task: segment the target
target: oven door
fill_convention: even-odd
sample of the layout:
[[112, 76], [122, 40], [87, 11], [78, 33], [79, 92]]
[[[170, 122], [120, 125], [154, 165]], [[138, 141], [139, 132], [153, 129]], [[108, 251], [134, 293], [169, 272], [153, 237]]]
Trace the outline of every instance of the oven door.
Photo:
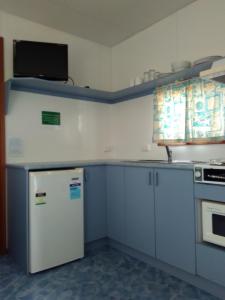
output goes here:
[[225, 203], [221, 203], [210, 201], [202, 201], [202, 225], [203, 241], [205, 241], [219, 245], [225, 247]]

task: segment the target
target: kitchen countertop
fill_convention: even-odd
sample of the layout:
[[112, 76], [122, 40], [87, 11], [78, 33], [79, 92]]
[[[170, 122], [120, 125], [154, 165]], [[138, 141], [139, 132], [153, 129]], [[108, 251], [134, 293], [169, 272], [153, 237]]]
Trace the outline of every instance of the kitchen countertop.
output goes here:
[[169, 163], [165, 161], [161, 162], [156, 161], [142, 162], [135, 160], [121, 160], [115, 159], [117, 160], [76, 160], [72, 161], [54, 162], [43, 162], [27, 163], [23, 163], [7, 164], [7, 168], [21, 168], [29, 171], [30, 170], [56, 169], [65, 168], [76, 167], [95, 166], [108, 165], [123, 166], [146, 167], [164, 168], [179, 169], [188, 169], [192, 170], [194, 165], [194, 163], [189, 162], [189, 163], [182, 161], [181, 162], [177, 161], [174, 163]]

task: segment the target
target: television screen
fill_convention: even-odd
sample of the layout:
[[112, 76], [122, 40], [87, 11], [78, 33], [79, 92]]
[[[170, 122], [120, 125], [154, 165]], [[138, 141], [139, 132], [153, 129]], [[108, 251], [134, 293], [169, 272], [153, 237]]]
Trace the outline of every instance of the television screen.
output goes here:
[[13, 45], [13, 67], [14, 77], [32, 77], [45, 79], [50, 80], [57, 80], [68, 81], [68, 46], [65, 44], [48, 43], [28, 41], [18, 40], [14, 40]]

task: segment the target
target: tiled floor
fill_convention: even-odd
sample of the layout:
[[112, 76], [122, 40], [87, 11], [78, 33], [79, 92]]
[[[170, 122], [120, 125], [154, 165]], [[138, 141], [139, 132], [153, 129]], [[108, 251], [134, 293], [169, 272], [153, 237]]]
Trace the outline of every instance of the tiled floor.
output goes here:
[[16, 267], [9, 257], [0, 257], [0, 300], [13, 300], [17, 299], [30, 300], [60, 299], [77, 300], [157, 300], [189, 300], [193, 299], [210, 300], [215, 300], [216, 298], [176, 278], [154, 268], [146, 264], [112, 249], [107, 248], [93, 252], [84, 259], [34, 275], [27, 276]]

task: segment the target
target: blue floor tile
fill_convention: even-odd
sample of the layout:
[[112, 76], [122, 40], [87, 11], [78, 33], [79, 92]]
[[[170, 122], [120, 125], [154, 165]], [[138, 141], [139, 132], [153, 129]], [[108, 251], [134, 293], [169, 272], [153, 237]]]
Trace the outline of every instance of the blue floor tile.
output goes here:
[[27, 275], [20, 271], [8, 256], [0, 257], [0, 300], [14, 300], [18, 299], [25, 300], [98, 300], [195, 300], [215, 300], [218, 299], [164, 272], [154, 268], [129, 256], [112, 249], [107, 248], [92, 252], [85, 258], [50, 270], [31, 275]]

